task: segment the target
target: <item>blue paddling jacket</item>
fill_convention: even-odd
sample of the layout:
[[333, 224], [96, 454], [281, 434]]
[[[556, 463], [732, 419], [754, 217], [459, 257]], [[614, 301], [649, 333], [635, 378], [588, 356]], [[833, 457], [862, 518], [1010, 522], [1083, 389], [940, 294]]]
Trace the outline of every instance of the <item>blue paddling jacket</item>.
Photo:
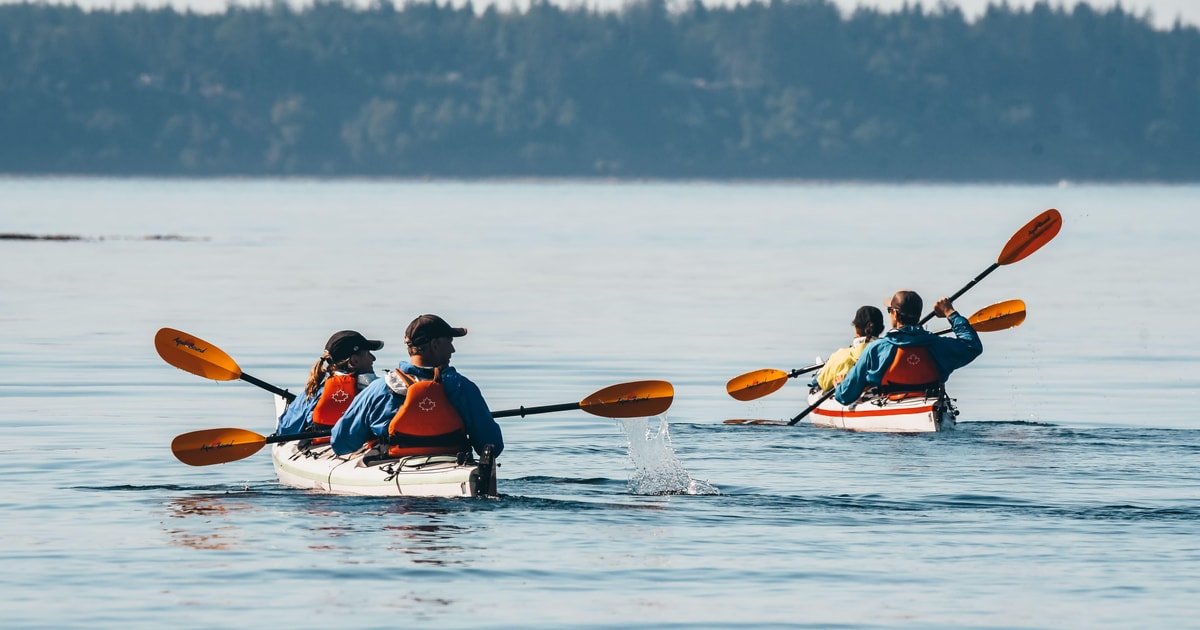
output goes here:
[[907, 326], [889, 331], [885, 336], [869, 345], [841, 383], [835, 389], [834, 397], [841, 405], [849, 405], [855, 402], [868, 387], [879, 386], [892, 363], [898, 347], [926, 347], [936, 367], [940, 382], [944, 383], [953, 371], [968, 364], [984, 351], [978, 335], [965, 316], [956, 312], [948, 317], [955, 337], [950, 338], [937, 335], [918, 326]]
[[[390, 423], [403, 404], [405, 396], [394, 392], [388, 385], [388, 378], [378, 378], [356, 396], [342, 417], [333, 428], [331, 441], [334, 452], [339, 455], [349, 454], [357, 450], [370, 440], [387, 436]], [[499, 455], [503, 449], [502, 431], [492, 415], [477, 385], [456, 371], [454, 367], [447, 367], [441, 370], [441, 377], [447, 398], [463, 420], [473, 449], [481, 456], [485, 445], [493, 444], [493, 455]], [[410, 375], [423, 379], [432, 379], [434, 369], [419, 367], [407, 362], [401, 362], [398, 369]]]

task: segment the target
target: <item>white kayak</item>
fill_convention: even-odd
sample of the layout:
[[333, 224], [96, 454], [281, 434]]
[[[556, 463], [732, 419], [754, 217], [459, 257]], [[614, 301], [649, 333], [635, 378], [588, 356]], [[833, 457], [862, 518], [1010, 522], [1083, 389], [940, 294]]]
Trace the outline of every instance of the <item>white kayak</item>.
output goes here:
[[[866, 396], [850, 406], [843, 406], [831, 397], [819, 404], [809, 415], [810, 423], [814, 426], [865, 432], [919, 433], [945, 431], [955, 428], [958, 411], [947, 394], [941, 389], [934, 392], [900, 393]], [[809, 404], [815, 404], [821, 397], [823, 392], [818, 389], [809, 393]]]
[[380, 457], [377, 448], [370, 448], [345, 456], [336, 456], [328, 444], [308, 445], [303, 441], [274, 443], [272, 450], [274, 467], [280, 483], [286, 486], [332, 494], [374, 496], [455, 497], [495, 496], [495, 458], [486, 464], [475, 461], [460, 463], [455, 456], [430, 456]]
[[[272, 459], [279, 482], [286, 486], [331, 494], [369, 496], [459, 497], [496, 496], [496, 469], [498, 465], [490, 455], [477, 461], [460, 462], [456, 456], [433, 456], [381, 457], [378, 447], [365, 448], [345, 456], [336, 456], [328, 444], [312, 444], [307, 440], [274, 443], [272, 449]], [[287, 403], [281, 397], [275, 396], [277, 416]]]

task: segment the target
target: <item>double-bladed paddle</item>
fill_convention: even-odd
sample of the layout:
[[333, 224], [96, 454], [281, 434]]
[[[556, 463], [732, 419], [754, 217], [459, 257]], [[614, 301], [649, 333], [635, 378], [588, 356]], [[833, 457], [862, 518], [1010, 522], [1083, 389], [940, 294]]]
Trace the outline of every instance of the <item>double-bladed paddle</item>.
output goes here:
[[[673, 386], [667, 381], [647, 380], [612, 385], [596, 392], [578, 402], [536, 407], [529, 407], [493, 412], [493, 418], [523, 416], [579, 409], [593, 415], [612, 418], [627, 418], [651, 416], [663, 413], [671, 406], [673, 399]], [[316, 431], [280, 436], [264, 436], [248, 430], [235, 428], [222, 428], [195, 431], [179, 435], [172, 441], [171, 448], [177, 459], [186, 464], [200, 466], [232, 462], [251, 456], [267, 444], [316, 438], [329, 436], [329, 431]]]
[[[1033, 219], [1012, 236], [1003, 249], [996, 261], [957, 292], [948, 298], [951, 303], [1000, 266], [1015, 263], [1031, 255], [1055, 237], [1060, 231], [1062, 224], [1061, 214], [1055, 209], [1049, 209]], [[923, 325], [933, 317], [935, 313], [931, 312], [920, 320], [918, 325]]]
[[[824, 362], [786, 372], [775, 369], [759, 369], [733, 378], [727, 384], [727, 394], [740, 401], [750, 401], [773, 393], [783, 387], [788, 379], [823, 368]], [[990, 332], [1009, 329], [1021, 324], [1026, 316], [1025, 303], [1021, 300], [1009, 300], [988, 306], [976, 312], [968, 320], [977, 332]], [[953, 330], [949, 328], [934, 333], [941, 335], [949, 333]]]
[[193, 335], [170, 328], [162, 328], [155, 334], [154, 343], [158, 354], [168, 363], [180, 369], [205, 378], [221, 381], [240, 380], [250, 383], [285, 398], [289, 403], [296, 398], [294, 394], [244, 373], [233, 359], [218, 347]]

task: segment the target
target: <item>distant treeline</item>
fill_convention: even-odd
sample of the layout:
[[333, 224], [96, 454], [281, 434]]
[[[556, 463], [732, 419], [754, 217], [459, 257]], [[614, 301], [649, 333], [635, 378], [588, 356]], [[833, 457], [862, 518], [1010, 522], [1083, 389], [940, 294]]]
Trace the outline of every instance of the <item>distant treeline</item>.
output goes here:
[[384, 0], [366, 10], [325, 1], [301, 10], [282, 3], [209, 15], [142, 9], [112, 12], [36, 4], [0, 5], [0, 172], [177, 175], [551, 176], [979, 180], [1200, 180], [1200, 31], [1190, 26], [1158, 31], [1145, 18], [1117, 9], [994, 6], [971, 24], [958, 9], [841, 12], [827, 0], [775, 0], [722, 8], [644, 0], [612, 13], [540, 3], [522, 11], [416, 3], [398, 7]]

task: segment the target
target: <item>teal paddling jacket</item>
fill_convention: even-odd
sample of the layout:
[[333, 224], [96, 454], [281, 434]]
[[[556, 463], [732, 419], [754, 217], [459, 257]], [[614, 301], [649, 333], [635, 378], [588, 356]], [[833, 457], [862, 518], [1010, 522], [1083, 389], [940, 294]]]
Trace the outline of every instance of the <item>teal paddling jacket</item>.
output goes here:
[[940, 381], [944, 383], [953, 371], [968, 364], [984, 351], [978, 334], [964, 316], [956, 312], [948, 318], [955, 337], [950, 338], [937, 335], [917, 326], [908, 326], [890, 331], [864, 349], [860, 358], [847, 374], [845, 379], [836, 387], [834, 397], [841, 405], [848, 405], [856, 401], [868, 387], [881, 385], [885, 373], [892, 363], [897, 348], [904, 346], [926, 346], [939, 373]]
[[[388, 386], [385, 378], [378, 378], [357, 395], [333, 429], [331, 442], [334, 452], [339, 455], [349, 454], [357, 450], [370, 440], [386, 436], [391, 421], [403, 404], [404, 396], [393, 392]], [[503, 448], [502, 432], [492, 415], [478, 387], [450, 366], [441, 371], [442, 382], [448, 399], [463, 420], [473, 449], [481, 456], [485, 445], [493, 445], [493, 455], [499, 455]], [[419, 367], [407, 362], [400, 362], [399, 370], [422, 379], [432, 379], [433, 369]]]

